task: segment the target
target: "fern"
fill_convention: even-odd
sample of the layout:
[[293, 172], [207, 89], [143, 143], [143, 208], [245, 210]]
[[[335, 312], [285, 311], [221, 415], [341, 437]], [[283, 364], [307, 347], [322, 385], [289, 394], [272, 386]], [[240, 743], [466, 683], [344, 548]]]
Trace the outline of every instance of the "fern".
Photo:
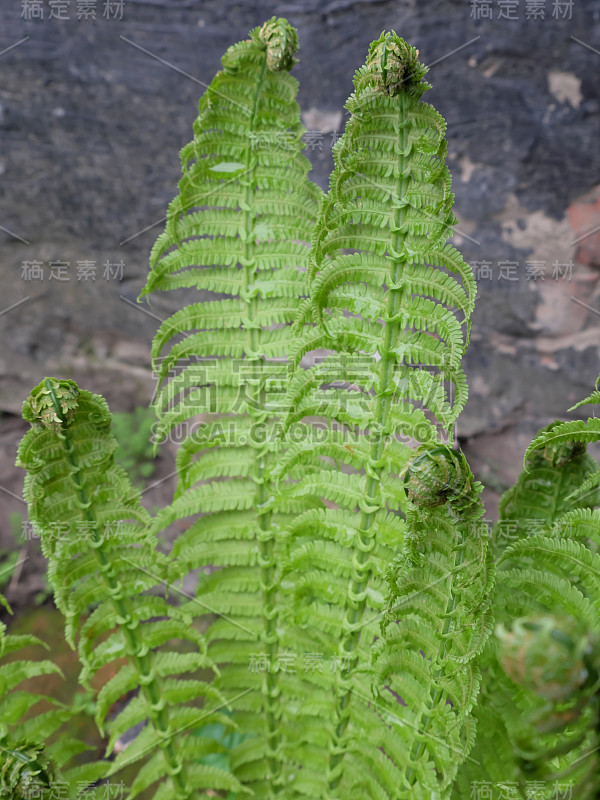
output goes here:
[[[494, 784], [507, 797], [553, 797], [572, 781], [577, 799], [592, 800], [600, 784], [600, 552], [599, 467], [585, 449], [600, 438], [598, 419], [554, 423], [541, 430], [525, 453], [524, 472], [503, 498], [491, 544], [483, 534], [481, 492], [463, 453], [454, 448], [454, 424], [468, 397], [462, 363], [476, 291], [472, 271], [448, 240], [455, 222], [442, 117], [421, 98], [428, 85], [417, 51], [391, 32], [373, 42], [346, 106], [351, 117], [334, 150], [335, 165], [327, 197], [308, 181], [294, 77], [297, 34], [285, 20], [274, 17], [224, 54], [221, 69], [200, 101], [193, 139], [181, 152], [182, 176], [165, 225], [151, 252], [149, 278], [139, 297], [181, 288], [184, 304], [159, 326], [151, 351], [157, 377], [155, 446], [183, 427], [174, 499], [152, 519], [115, 457], [117, 446], [106, 401], [69, 381], [45, 377], [22, 405], [31, 427], [20, 443], [17, 464], [26, 470], [24, 496], [41, 541], [55, 602], [64, 615], [66, 639], [79, 655], [81, 692], [69, 706], [23, 688], [22, 682], [58, 672], [52, 660], [28, 661], [18, 650], [38, 639], [8, 635], [0, 623], [0, 795], [15, 799], [46, 792], [63, 778], [70, 788], [110, 779], [130, 764], [137, 770], [127, 797], [152, 793], [155, 800], [207, 797], [332, 800], [462, 800]], [[89, 698], [106, 745], [105, 759], [93, 760], [68, 728]], [[202, 572], [196, 596], [179, 605], [162, 592], [193, 570]], [[157, 549], [158, 533], [181, 520], [189, 523], [168, 556]], [[116, 745], [134, 727], [140, 731], [125, 749]], [[600, 401], [597, 389], [571, 410]], [[507, 523], [514, 534], [508, 545], [502, 534]]]
[[[598, 605], [600, 584], [596, 551], [600, 542], [600, 518], [594, 508], [598, 501], [598, 464], [586, 451], [586, 442], [594, 440], [594, 422], [554, 422], [542, 429], [534, 438], [525, 455], [525, 468], [514, 486], [500, 499], [500, 519], [493, 532], [493, 548], [499, 556], [494, 614], [497, 622], [497, 635], [486, 651], [482, 701], [477, 713], [480, 734], [472, 754], [483, 768], [466, 763], [458, 776], [456, 797], [463, 797], [466, 784], [483, 780], [514, 781], [522, 798], [527, 796], [529, 783], [540, 782], [539, 797], [552, 798], [559, 785], [574, 787], [576, 798], [596, 797], [599, 773], [597, 723], [600, 708], [596, 694], [599, 688]], [[504, 778], [500, 778], [486, 753], [490, 747], [499, 747], [506, 754], [503, 760]], [[511, 526], [508, 546], [503, 534]], [[485, 738], [488, 732], [493, 734], [493, 742]], [[532, 520], [537, 533], [530, 532]]]
[[[577, 798], [595, 798], [600, 772], [597, 723], [600, 706], [596, 694], [600, 686], [600, 651], [598, 647], [600, 596], [600, 557], [589, 550], [585, 543], [570, 539], [559, 517], [551, 536], [537, 535], [511, 545], [499, 561], [498, 584], [503, 590], [496, 608], [497, 619], [514, 618], [526, 608], [530, 613], [513, 623], [513, 632], [507, 631], [500, 621], [497, 628], [500, 644], [496, 657], [499, 665], [514, 682], [512, 686], [505, 684], [506, 706], [517, 704], [519, 716], [505, 708], [504, 718], [523, 780], [539, 780], [545, 784], [543, 797], [551, 798], [555, 782], [574, 785]], [[499, 669], [494, 665], [492, 669], [496, 675]]]
[[[577, 508], [592, 508], [599, 503], [598, 482], [600, 476], [597, 462], [586, 451], [586, 444], [580, 441], [566, 439], [559, 433], [560, 438], [556, 439], [557, 433], [572, 424], [555, 421], [541, 430], [534, 439], [525, 456], [525, 468], [514, 485], [502, 496], [499, 507], [500, 519], [493, 529], [493, 548], [499, 554], [510, 540], [518, 540], [527, 535], [536, 527], [551, 526], [559, 516]], [[535, 442], [540, 446], [532, 447]]]
[[508, 627], [501, 626], [488, 647], [481, 693], [475, 716], [477, 723], [477, 738], [469, 757], [460, 768], [453, 795], [456, 800], [470, 795], [476, 788], [494, 785], [512, 797], [527, 800], [533, 795], [548, 800], [557, 797], [596, 798], [598, 784], [597, 733], [598, 705], [598, 639], [571, 616], [561, 613], [546, 613], [514, 619]]
[[[17, 654], [28, 646], [40, 646], [48, 650], [50, 646], [32, 634], [17, 635], [6, 633], [6, 625], [0, 622], [0, 793], [2, 797], [14, 798], [29, 797], [54, 789], [57, 782], [67, 789], [69, 797], [74, 797], [75, 784], [82, 788], [104, 776], [110, 765], [102, 759], [73, 765], [71, 761], [91, 748], [68, 731], [80, 712], [80, 694], [70, 706], [59, 702], [48, 695], [26, 690], [21, 684], [52, 674], [63, 675], [59, 667], [50, 659], [26, 660]], [[0, 603], [12, 614], [12, 610], [1, 594]]]
[[[395, 726], [389, 703], [368, 705], [372, 696], [368, 665], [386, 592], [383, 576], [405, 536], [405, 524], [397, 512], [409, 510], [400, 477], [412, 452], [409, 441], [437, 444], [452, 438], [452, 426], [466, 399], [466, 382], [459, 363], [467, 341], [475, 290], [472, 272], [452, 246], [444, 243], [454, 224], [450, 176], [445, 164], [444, 119], [419, 98], [429, 85], [422, 80], [428, 69], [418, 62], [416, 51], [392, 32], [372, 43], [366, 65], [356, 72], [355, 89], [346, 106], [352, 116], [334, 150], [335, 167], [327, 197], [323, 199], [312, 239], [309, 300], [301, 306], [295, 325], [300, 337], [292, 362], [285, 432], [300, 427], [304, 440], [282, 457], [274, 475], [282, 481], [276, 508], [297, 499], [335, 504], [335, 509], [309, 509], [288, 527], [290, 584], [302, 623], [297, 647], [316, 637], [307, 619], [320, 630], [317, 641], [324, 652], [336, 654], [346, 666], [331, 680], [318, 675], [311, 703], [296, 700], [303, 726], [294, 749], [292, 769], [300, 774], [293, 788], [300, 797], [404, 797], [418, 786], [426, 793], [435, 783], [430, 769], [412, 760], [406, 740], [423, 735], [418, 709], [440, 699], [429, 694], [431, 680], [412, 695], [415, 729], [394, 700], [399, 724]], [[436, 521], [447, 520], [437, 543], [451, 563], [441, 566], [447, 580], [464, 545], [458, 542], [457, 520], [440, 512]], [[377, 667], [381, 680], [395, 667], [406, 666], [399, 641], [389, 638]], [[302, 358], [320, 347], [334, 352], [306, 370], [300, 368]], [[463, 699], [467, 715], [476, 691], [476, 681]], [[301, 421], [312, 415], [323, 420], [317, 429]], [[448, 634], [443, 624], [431, 629], [431, 637]], [[300, 466], [306, 471], [295, 483], [292, 470]], [[432, 573], [425, 573], [414, 580], [427, 582]], [[486, 563], [484, 542], [477, 556]], [[442, 603], [439, 620], [450, 609]]]
[[[194, 140], [181, 151], [183, 171], [178, 195], [169, 207], [167, 225], [151, 252], [151, 271], [142, 294], [184, 286], [228, 298], [193, 301], [164, 321], [154, 338], [152, 354], [161, 385], [155, 403], [162, 435], [202, 414], [202, 423], [186, 435], [177, 455], [178, 483], [173, 503], [159, 514], [153, 530], [157, 532], [177, 519], [203, 514], [176, 543], [172, 555], [180, 574], [211, 565], [223, 568], [200, 580], [197, 596], [204, 609], [219, 616], [208, 631], [209, 651], [216, 662], [230, 664], [216, 684], [233, 701], [236, 719], [247, 736], [231, 755], [236, 774], [264, 798], [276, 795], [282, 786], [281, 765], [284, 729], [277, 661], [282, 644], [279, 617], [280, 550], [275, 519], [267, 502], [274, 492], [268, 477], [281, 398], [285, 385], [285, 360], [291, 345], [291, 324], [305, 286], [309, 240], [321, 191], [305, 178], [310, 165], [301, 153], [303, 129], [296, 100], [297, 82], [289, 74], [297, 47], [297, 33], [286, 21], [274, 17], [224, 54], [223, 66], [201, 99]], [[252, 658], [263, 658], [269, 667], [264, 675], [250, 671]], [[277, 516], [285, 522], [304, 508], [298, 502]], [[184, 341], [173, 343], [176, 334], [185, 334]]]
[[[398, 761], [398, 785], [393, 796], [399, 798], [448, 796], [459, 764], [468, 756], [475, 734], [472, 713], [478, 693], [480, 677], [477, 662], [492, 627], [490, 608], [493, 582], [493, 566], [481, 525], [476, 524], [485, 511], [478, 497], [483, 487], [475, 482], [463, 455], [446, 447], [423, 447], [409, 463], [405, 479], [411, 504], [407, 514], [407, 534], [403, 551], [387, 572], [390, 592], [380, 640], [375, 644], [373, 684], [392, 720], [386, 739], [386, 751], [389, 739], [395, 738], [393, 753], [402, 754]], [[398, 710], [397, 696], [402, 696], [403, 708]]]
[[[202, 750], [197, 738], [185, 736], [191, 728], [203, 722], [228, 721], [217, 709], [226, 703], [216, 689], [196, 679], [184, 680], [173, 676], [212, 667], [203, 638], [191, 624], [195, 608], [189, 604], [177, 607], [150, 591], [171, 577], [167, 562], [155, 548], [155, 540], [149, 536], [150, 518], [124, 472], [113, 463], [117, 442], [110, 432], [110, 414], [103, 398], [79, 389], [74, 382], [47, 378], [34, 388], [23, 406], [23, 415], [32, 426], [19, 445], [17, 464], [27, 469], [24, 491], [31, 521], [37, 526], [57, 606], [66, 617], [66, 639], [73, 648], [78, 633], [77, 651], [83, 668], [79, 679], [87, 688], [95, 677], [97, 725], [109, 734], [108, 755], [119, 738], [134, 725], [146, 721], [146, 725], [133, 744], [117, 755], [104, 777], [110, 777], [127, 764], [139, 762], [139, 771], [129, 793], [130, 798], [160, 780], [154, 799], [171, 796], [185, 799], [201, 788], [242, 789], [230, 774], [195, 763]], [[105, 721], [114, 702], [135, 689], [140, 693], [110, 722]], [[171, 639], [179, 639], [192, 645], [185, 653], [172, 648]], [[102, 680], [102, 667], [121, 665], [112, 678]], [[187, 702], [207, 699], [206, 710]]]

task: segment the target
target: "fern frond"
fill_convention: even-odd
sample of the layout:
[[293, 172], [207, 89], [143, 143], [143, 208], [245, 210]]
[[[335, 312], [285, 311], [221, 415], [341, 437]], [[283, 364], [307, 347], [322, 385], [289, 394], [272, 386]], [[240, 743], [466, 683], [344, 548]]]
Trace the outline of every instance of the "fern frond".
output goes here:
[[[173, 503], [157, 515], [152, 532], [162, 530], [175, 520], [203, 514], [178, 541], [172, 555], [181, 575], [205, 565], [221, 568], [198, 587], [198, 599], [207, 612], [222, 616], [208, 631], [209, 653], [218, 664], [232, 659], [241, 628], [252, 632], [254, 651], [275, 665], [280, 644], [279, 589], [281, 554], [277, 531], [301, 505], [293, 503], [275, 513], [269, 468], [273, 465], [278, 416], [285, 410], [286, 362], [292, 340], [291, 325], [306, 289], [309, 241], [322, 191], [307, 179], [310, 164], [302, 154], [304, 130], [296, 101], [297, 81], [289, 74], [298, 45], [296, 30], [285, 20], [274, 17], [224, 54], [221, 69], [201, 99], [193, 139], [181, 152], [183, 173], [178, 195], [169, 206], [166, 227], [152, 248], [149, 277], [140, 295], [182, 287], [202, 292], [186, 296], [186, 305], [162, 323], [152, 344], [152, 358], [160, 385], [153, 403], [159, 420], [157, 442], [182, 427], [186, 431], [177, 456], [178, 483]], [[255, 757], [242, 763], [234, 748], [231, 763], [238, 764], [246, 782], [262, 797], [276, 797], [283, 787], [281, 769], [283, 724], [278, 673], [270, 669], [263, 680], [226, 671], [215, 683], [230, 698], [246, 689], [258, 690], [260, 702], [253, 720], [243, 714], [245, 699], [234, 705], [234, 717], [253, 740]], [[231, 586], [242, 573], [244, 593]], [[201, 427], [192, 432], [188, 428], [201, 415]], [[248, 659], [248, 648], [236, 658]]]
[[[493, 550], [500, 554], [508, 542], [517, 540], [540, 528], [551, 529], [560, 516], [575, 508], [593, 508], [600, 499], [598, 491], [598, 463], [586, 451], [586, 443], [562, 437], [562, 428], [571, 424], [555, 422], [539, 431], [527, 451], [524, 469], [513, 486], [504, 493], [499, 504], [500, 519], [493, 529]], [[559, 438], [555, 438], [557, 430]]]
[[590, 549], [596, 552], [600, 545], [600, 510], [588, 508], [572, 508], [571, 510], [558, 516], [555, 520], [552, 535], [556, 537], [560, 535], [565, 535], [572, 539], [587, 544]]
[[[108, 774], [147, 756], [159, 748], [161, 771], [152, 775], [163, 780], [154, 797], [166, 791], [181, 799], [192, 796], [200, 776], [196, 765], [194, 778], [189, 779], [181, 747], [191, 727], [183, 722], [195, 718], [196, 727], [215, 721], [229, 723], [218, 710], [226, 703], [221, 695], [203, 690], [198, 682], [188, 684], [192, 691], [170, 690], [165, 677], [212, 668], [204, 639], [193, 627], [194, 609], [138, 597], [172, 579], [167, 560], [155, 549], [156, 541], [149, 533], [151, 519], [124, 472], [112, 463], [117, 443], [110, 431], [110, 413], [103, 398], [77, 388], [74, 382], [47, 378], [35, 388], [23, 405], [23, 415], [32, 425], [19, 446], [17, 464], [27, 469], [24, 492], [30, 517], [40, 534], [43, 551], [49, 562], [48, 577], [58, 607], [66, 617], [66, 637], [73, 648], [79, 635], [78, 652], [83, 669], [80, 679], [86, 686], [93, 677], [98, 687], [100, 669], [110, 664], [115, 676], [100, 685], [96, 700], [96, 721], [101, 731], [107, 728], [112, 744], [127, 731], [131, 715], [124, 712], [106, 724], [106, 717], [114, 703], [129, 691], [139, 690], [137, 721], [146, 720], [148, 724], [132, 745], [116, 757]], [[214, 782], [218, 789], [228, 780], [228, 788], [241, 791], [240, 783], [224, 771]], [[174, 637], [187, 646], [188, 652], [174, 651]], [[147, 612], [156, 613], [159, 605], [163, 620], [148, 619]], [[203, 709], [197, 705], [198, 698], [211, 700]], [[95, 609], [83, 626], [80, 619], [91, 609]], [[205, 780], [210, 780], [213, 770], [205, 771]], [[99, 641], [99, 630], [110, 635]]]
[[[593, 507], [597, 502], [598, 465], [586, 452], [586, 442], [594, 439], [595, 434], [581, 435], [586, 425], [555, 422], [540, 431], [526, 452], [525, 467], [515, 484], [500, 501], [500, 519], [494, 530], [494, 549], [499, 556], [494, 610], [497, 622], [496, 647], [489, 648], [484, 670], [482, 700], [477, 715], [480, 728], [473, 753], [485, 763], [481, 768], [465, 763], [458, 774], [457, 787], [464, 786], [468, 776], [471, 781], [489, 782], [496, 772], [491, 755], [502, 748], [510, 777], [515, 783], [515, 796], [527, 797], [529, 784], [539, 786], [539, 795], [549, 800], [561, 785], [580, 798], [595, 798], [600, 765], [597, 757], [598, 679], [598, 592], [600, 587], [597, 560], [598, 516]], [[513, 526], [508, 544], [502, 540], [503, 525]], [[485, 738], [487, 730], [496, 730], [494, 741]]]
[[[402, 514], [408, 510], [402, 480], [415, 443], [439, 444], [453, 438], [453, 424], [466, 399], [467, 389], [460, 362], [467, 343], [476, 285], [470, 268], [446, 241], [454, 223], [442, 117], [420, 98], [429, 85], [422, 79], [428, 69], [419, 63], [416, 51], [394, 34], [383, 34], [370, 48], [367, 63], [355, 73], [355, 91], [346, 104], [351, 116], [333, 151], [335, 163], [328, 195], [322, 200], [312, 239], [309, 274], [310, 299], [300, 306], [294, 327], [299, 337], [291, 359], [286, 418], [282, 430], [287, 451], [273, 472], [279, 483], [275, 504], [296, 498], [316, 505], [287, 528], [290, 590], [295, 598], [297, 619], [318, 619], [320, 649], [343, 658], [345, 667], [329, 685], [334, 700], [327, 713], [317, 704], [319, 721], [307, 710], [303, 717], [304, 736], [297, 734], [290, 770], [299, 776], [293, 785], [299, 797], [404, 797], [408, 786], [437, 786], [430, 762], [415, 777], [403, 778], [414, 730], [394, 738], [395, 725], [388, 724], [378, 752], [376, 732], [398, 704], [391, 694], [381, 710], [369, 707], [371, 692], [367, 670], [376, 633], [371, 622], [384, 611], [386, 569], [406, 543]], [[378, 519], [400, 519], [381, 540]], [[374, 745], [356, 754], [350, 745], [355, 736]], [[474, 655], [482, 647], [490, 626], [482, 623], [479, 643], [471, 642]], [[382, 753], [403, 755], [377, 772]], [[461, 684], [461, 701], [476, 689], [476, 679]], [[401, 659], [399, 642], [390, 645], [390, 671], [395, 657]], [[426, 704], [430, 682], [422, 681], [419, 704]], [[468, 660], [467, 638], [455, 648]], [[311, 755], [308, 767], [302, 747], [304, 741]], [[300, 365], [305, 356], [312, 362], [305, 372]], [[455, 544], [453, 527], [443, 533]], [[300, 424], [303, 440], [293, 439]], [[450, 776], [441, 781], [448, 792]], [[357, 697], [360, 685], [367, 700]], [[481, 577], [487, 587], [487, 566]], [[319, 773], [326, 776], [319, 790]]]
[[[51, 659], [28, 660], [19, 652], [31, 646], [41, 646], [48, 650], [50, 646], [32, 634], [5, 634], [6, 626], [0, 622], [0, 793], [5, 797], [17, 800], [40, 793], [58, 790], [55, 783], [59, 783], [70, 799], [75, 797], [77, 786], [80, 792], [86, 786], [105, 776], [110, 765], [102, 759], [80, 763], [75, 766], [71, 763], [73, 758], [93, 748], [79, 740], [69, 732], [81, 713], [82, 694], [76, 695], [71, 705], [66, 705], [45, 694], [25, 689], [21, 684], [34, 679], [56, 674], [64, 678], [62, 671]], [[4, 597], [0, 595], [0, 603], [13, 613]]]
[[563, 422], [556, 421], [542, 431], [531, 443], [525, 452], [524, 463], [532, 452], [539, 449], [545, 449], [549, 452], [563, 445], [567, 446], [571, 443], [582, 445], [595, 442], [600, 439], [600, 418], [592, 417], [586, 422], [582, 420]]
[[[591, 496], [595, 498], [598, 497], [598, 491], [600, 479], [600, 470], [595, 470], [590, 473], [578, 487], [574, 491], [570, 493], [566, 499], [569, 502], [575, 504]], [[595, 506], [598, 502], [587, 500], [588, 503], [593, 502]]]
[[[490, 607], [493, 582], [493, 566], [485, 538], [481, 536], [477, 523], [484, 512], [479, 497], [482, 487], [474, 482], [464, 456], [439, 446], [424, 448], [410, 460], [405, 479], [411, 505], [407, 514], [407, 531], [403, 552], [391, 565], [387, 578], [390, 591], [382, 627], [383, 637], [375, 644], [373, 658], [374, 686], [381, 705], [391, 712], [386, 741], [395, 738], [398, 755], [395, 796], [399, 798], [448, 796], [458, 765], [468, 757], [474, 734], [471, 714], [479, 689], [478, 658], [483, 650], [492, 626]], [[402, 707], [398, 707], [397, 696], [402, 697]]]
[[584, 405], [591, 404], [600, 404], [600, 391], [598, 388], [600, 384], [600, 374], [596, 382], [596, 390], [587, 397], [580, 401], [576, 404], [568, 409], [568, 411], [572, 411]]
[[498, 625], [497, 636], [500, 641], [497, 658], [502, 670], [510, 679], [503, 684], [500, 695], [517, 703], [520, 712], [518, 716], [507, 707], [504, 712], [508, 731], [519, 763], [522, 784], [537, 780], [542, 798], [551, 799], [560, 785], [575, 796], [589, 799], [596, 797], [599, 773], [597, 719], [600, 708], [598, 700], [600, 653], [597, 634], [580, 620], [560, 613], [552, 615], [538, 615], [515, 620], [510, 631]]

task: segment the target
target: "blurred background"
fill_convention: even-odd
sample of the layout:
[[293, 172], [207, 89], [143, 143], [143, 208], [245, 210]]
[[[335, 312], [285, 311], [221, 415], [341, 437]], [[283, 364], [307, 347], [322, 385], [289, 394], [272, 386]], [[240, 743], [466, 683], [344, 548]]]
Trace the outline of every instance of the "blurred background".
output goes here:
[[22, 493], [24, 472], [14, 466], [17, 444], [28, 426], [20, 419], [21, 401], [45, 375], [74, 378], [81, 387], [104, 395], [117, 418], [120, 458], [142, 488], [147, 508], [164, 506], [173, 495], [174, 446], [169, 444], [155, 463], [148, 458], [148, 406], [156, 385], [150, 366], [150, 342], [165, 313], [134, 302], [146, 279], [150, 249], [163, 227], [165, 214], [180, 177], [179, 151], [191, 138], [199, 98], [219, 67], [224, 50], [273, 15], [284, 16], [299, 30], [300, 63], [294, 68], [313, 179], [325, 190], [332, 167], [331, 146], [343, 132], [354, 71], [363, 64], [370, 42], [390, 28], [418, 48], [434, 88], [424, 96], [447, 120], [448, 152], [458, 223], [452, 240], [473, 267], [479, 289], [470, 347], [464, 360], [471, 396], [458, 422], [458, 436], [477, 478], [485, 483], [487, 518], [495, 520], [498, 498], [520, 472], [524, 450], [537, 430], [554, 419], [587, 418], [592, 406], [568, 415], [567, 408], [590, 392], [600, 371], [600, 3], [596, 0], [428, 0], [297, 0], [287, 3], [217, 0], [0, 0], [0, 235], [2, 291], [0, 305], [0, 588], [16, 606], [47, 597], [38, 542], [30, 536]]

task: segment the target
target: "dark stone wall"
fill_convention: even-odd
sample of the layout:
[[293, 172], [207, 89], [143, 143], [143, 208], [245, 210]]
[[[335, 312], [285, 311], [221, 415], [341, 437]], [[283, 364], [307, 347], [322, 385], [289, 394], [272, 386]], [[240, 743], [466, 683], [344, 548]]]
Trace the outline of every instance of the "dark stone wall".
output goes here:
[[[384, 29], [393, 29], [419, 49], [433, 87], [425, 96], [445, 117], [458, 227], [453, 240], [476, 271], [480, 294], [465, 364], [472, 393], [457, 429], [479, 477], [491, 487], [490, 502], [518, 472], [523, 451], [536, 429], [558, 416], [590, 390], [600, 370], [599, 348], [600, 186], [599, 119], [600, 3], [596, 0], [566, 2], [518, 0], [404, 1], [299, 0], [287, 3], [233, 2], [226, 0], [124, 0], [122, 8], [111, 0], [48, 0], [3, 0], [0, 45], [0, 234], [2, 282], [0, 380], [0, 410], [17, 414], [28, 390], [46, 374], [60, 374], [106, 396], [114, 411], [149, 402], [154, 387], [148, 354], [158, 319], [131, 305], [145, 281], [149, 253], [180, 176], [178, 151], [190, 140], [199, 97], [218, 69], [223, 51], [272, 15], [285, 16], [299, 31], [301, 61], [292, 71], [300, 82], [299, 101], [308, 130], [306, 154], [314, 166], [313, 178], [325, 189], [332, 166], [331, 145], [347, 119], [342, 105], [352, 90], [352, 74], [363, 62], [370, 43]], [[15, 436], [6, 441], [0, 484], [19, 493], [23, 474], [13, 468]], [[173, 302], [157, 299], [153, 313], [163, 319]], [[18, 503], [3, 492], [0, 503]]]

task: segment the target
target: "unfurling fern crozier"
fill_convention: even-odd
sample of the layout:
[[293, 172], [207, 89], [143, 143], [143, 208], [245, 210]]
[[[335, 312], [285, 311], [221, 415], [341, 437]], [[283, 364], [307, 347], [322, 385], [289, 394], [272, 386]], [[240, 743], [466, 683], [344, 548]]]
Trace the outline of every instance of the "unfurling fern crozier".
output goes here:
[[[305, 710], [298, 700], [298, 713], [302, 715], [302, 761], [297, 763], [299, 794], [336, 800], [347, 797], [405, 797], [419, 785], [424, 793], [438, 787], [432, 774], [409, 776], [413, 730], [407, 725], [399, 739], [380, 723], [381, 708], [367, 706], [372, 695], [371, 650], [385, 603], [385, 576], [407, 533], [404, 515], [410, 508], [401, 477], [416, 444], [446, 445], [453, 440], [453, 425], [467, 398], [466, 380], [460, 364], [467, 342], [476, 286], [471, 270], [447, 239], [454, 223], [443, 118], [420, 98], [428, 86], [416, 50], [393, 33], [383, 35], [371, 45], [366, 63], [354, 76], [355, 89], [346, 106], [351, 115], [345, 131], [333, 149], [335, 168], [313, 232], [309, 277], [310, 298], [302, 305], [295, 324], [299, 339], [292, 361], [286, 428], [304, 426], [304, 439], [288, 449], [276, 471], [283, 497], [326, 502], [329, 507], [308, 509], [288, 527], [290, 579], [301, 623], [297, 644], [308, 643], [317, 626], [319, 647], [345, 665], [332, 677], [314, 676], [314, 699]], [[448, 519], [445, 570], [450, 574], [463, 543], [455, 534], [457, 519]], [[478, 564], [487, 564], [485, 544], [478, 542]], [[286, 470], [302, 466], [306, 476], [296, 479]], [[450, 603], [455, 582], [447, 578], [444, 585]], [[430, 704], [429, 688], [424, 685], [419, 703]], [[315, 363], [305, 370], [299, 365], [307, 356]], [[489, 574], [483, 569], [483, 586], [489, 588]], [[324, 349], [332, 353], [324, 357], [313, 352]]]
[[282, 605], [278, 597], [282, 561], [277, 531], [306, 506], [299, 500], [273, 514], [274, 489], [268, 471], [277, 458], [275, 433], [286, 382], [286, 359], [292, 347], [291, 323], [306, 289], [309, 241], [321, 191], [306, 178], [310, 165], [302, 153], [300, 111], [296, 102], [297, 82], [289, 73], [298, 44], [296, 31], [286, 20], [273, 18], [225, 53], [220, 70], [201, 99], [193, 139], [181, 152], [183, 172], [178, 195], [170, 205], [165, 228], [152, 249], [150, 273], [142, 294], [186, 287], [185, 305], [169, 317], [158, 330], [151, 350], [160, 386], [154, 403], [163, 437], [179, 426], [185, 431], [177, 456], [178, 486], [172, 503], [158, 514], [154, 527], [156, 533], [176, 520], [201, 514], [176, 541], [171, 558], [181, 577], [196, 568], [218, 567], [201, 578], [196, 595], [208, 614], [217, 614], [208, 631], [209, 654], [224, 670], [216, 685], [230, 698], [245, 738], [230, 755], [233, 772], [263, 798], [274, 797], [282, 788], [283, 743], [292, 722], [285, 715], [286, 675], [280, 675], [279, 653], [287, 647], [282, 641]]

